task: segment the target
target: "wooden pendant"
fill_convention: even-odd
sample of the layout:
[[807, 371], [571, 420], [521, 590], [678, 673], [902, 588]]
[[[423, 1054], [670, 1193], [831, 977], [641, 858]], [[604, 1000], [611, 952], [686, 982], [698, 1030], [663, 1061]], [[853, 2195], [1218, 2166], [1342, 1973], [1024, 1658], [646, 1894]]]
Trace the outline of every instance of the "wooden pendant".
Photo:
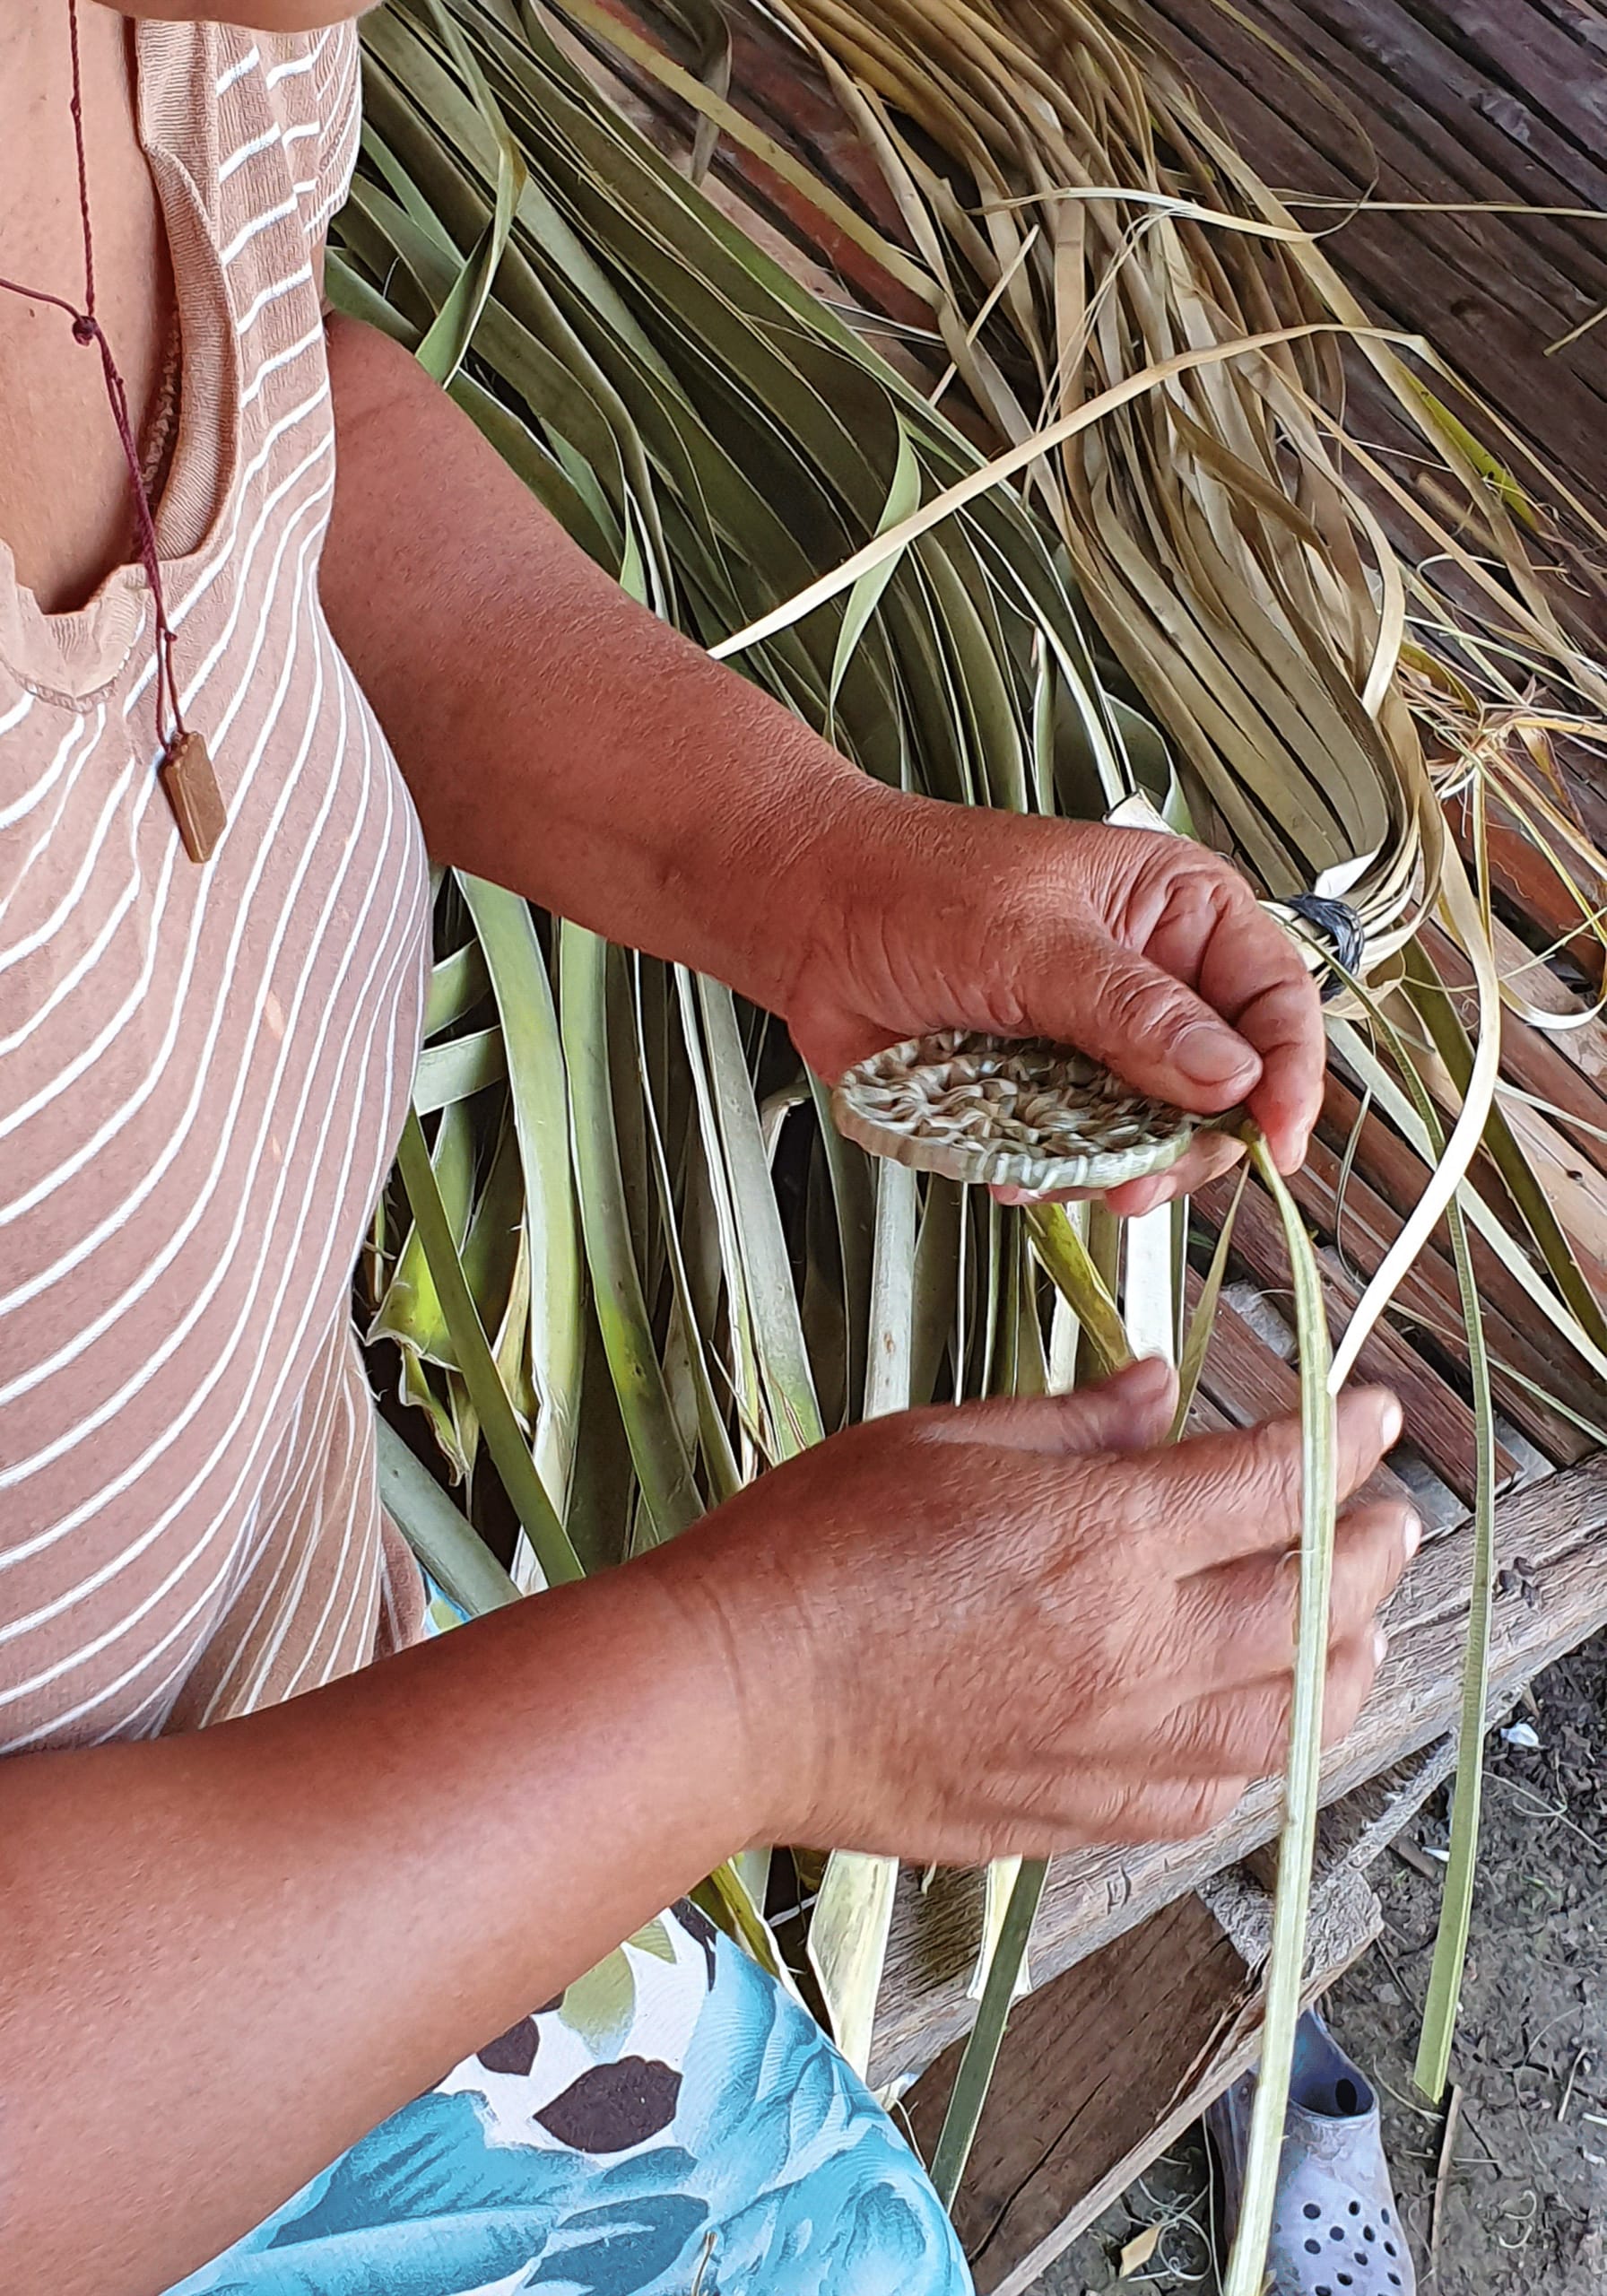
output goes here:
[[210, 859], [227, 824], [226, 809], [204, 738], [195, 732], [187, 732], [176, 737], [160, 766], [160, 777], [189, 858], [199, 865]]

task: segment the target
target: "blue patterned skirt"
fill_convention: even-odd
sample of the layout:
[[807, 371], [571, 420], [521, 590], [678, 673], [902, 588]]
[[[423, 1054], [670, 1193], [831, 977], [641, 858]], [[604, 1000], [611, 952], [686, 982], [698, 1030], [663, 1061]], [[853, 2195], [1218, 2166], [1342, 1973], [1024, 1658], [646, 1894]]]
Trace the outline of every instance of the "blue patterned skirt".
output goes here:
[[557, 1999], [519, 2022], [362, 2139], [248, 2236], [168, 2293], [171, 2296], [969, 2296], [970, 2280], [947, 2218], [914, 2152], [806, 2011], [691, 1907], [684, 1903], [650, 1924]]

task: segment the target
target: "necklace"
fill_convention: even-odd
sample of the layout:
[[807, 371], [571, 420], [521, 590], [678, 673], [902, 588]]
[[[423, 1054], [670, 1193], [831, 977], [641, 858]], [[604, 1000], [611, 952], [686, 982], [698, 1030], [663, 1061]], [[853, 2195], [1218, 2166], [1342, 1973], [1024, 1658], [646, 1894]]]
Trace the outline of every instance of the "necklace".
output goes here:
[[155, 710], [159, 744], [158, 774], [190, 860], [201, 864], [210, 858], [227, 823], [226, 810], [205, 740], [186, 726], [172, 664], [174, 635], [167, 616], [152, 508], [142, 472], [126, 386], [97, 315], [93, 247], [83, 113], [78, 0], [68, 0], [72, 78], [71, 101], [84, 257], [84, 292], [82, 310], [61, 296], [0, 277], [0, 289], [60, 310], [71, 319], [74, 342], [99, 351], [108, 397], [128, 472], [139, 549], [152, 601], [155, 642]]

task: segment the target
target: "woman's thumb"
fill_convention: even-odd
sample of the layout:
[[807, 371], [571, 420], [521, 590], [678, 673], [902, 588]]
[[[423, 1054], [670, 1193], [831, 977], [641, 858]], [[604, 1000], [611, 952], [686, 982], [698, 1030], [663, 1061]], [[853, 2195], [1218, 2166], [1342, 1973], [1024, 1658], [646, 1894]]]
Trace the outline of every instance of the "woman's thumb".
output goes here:
[[1171, 974], [1114, 940], [1100, 940], [1067, 972], [1064, 1022], [1057, 1031], [1035, 1011], [1033, 1022], [1078, 1046], [1134, 1087], [1160, 1100], [1202, 1113], [1216, 1114], [1245, 1099], [1260, 1078], [1259, 1055], [1214, 1009]]

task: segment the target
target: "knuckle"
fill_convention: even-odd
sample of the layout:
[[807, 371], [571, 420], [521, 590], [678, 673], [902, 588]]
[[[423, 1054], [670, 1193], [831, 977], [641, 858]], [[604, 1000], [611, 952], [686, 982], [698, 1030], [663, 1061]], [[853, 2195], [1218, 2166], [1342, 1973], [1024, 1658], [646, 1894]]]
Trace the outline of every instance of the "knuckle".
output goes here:
[[1406, 1526], [1410, 1509], [1403, 1504], [1387, 1503], [1359, 1510], [1344, 1519], [1335, 1557], [1335, 1593], [1364, 1614], [1378, 1607], [1401, 1578], [1407, 1559]]
[[1285, 1662], [1293, 1646], [1298, 1585], [1297, 1557], [1282, 1556], [1268, 1561], [1229, 1566], [1199, 1581], [1190, 1589], [1188, 1625], [1182, 1642], [1190, 1657], [1211, 1654], [1217, 1682], [1236, 1688], [1255, 1681], [1266, 1674], [1268, 1662]]
[[1334, 1744], [1350, 1734], [1370, 1692], [1377, 1672], [1369, 1643], [1358, 1641], [1339, 1653], [1330, 1671], [1325, 1702], [1325, 1740]]
[[1266, 1776], [1281, 1763], [1287, 1738], [1290, 1699], [1288, 1684], [1264, 1685], [1241, 1701], [1231, 1727], [1224, 1733], [1226, 1747], [1233, 1755], [1232, 1768], [1259, 1777]]
[[1097, 1692], [1109, 1697], [1130, 1692], [1134, 1683], [1166, 1674], [1173, 1631], [1169, 1616], [1158, 1615], [1147, 1596], [1141, 1588], [1112, 1588], [1100, 1605], [1102, 1616], [1089, 1642], [1087, 1624], [1079, 1623], [1079, 1648], [1088, 1648], [1092, 1663], [1091, 1683]]
[[[1125, 1547], [1129, 1542], [1153, 1535], [1162, 1510], [1157, 1506], [1156, 1460], [1145, 1455], [1102, 1454], [1097, 1506], [1102, 1529]], [[1142, 1574], [1157, 1589], [1161, 1582], [1159, 1574]]]
[[1246, 1779], [1239, 1776], [1190, 1781], [1176, 1792], [1172, 1822], [1179, 1838], [1194, 1838], [1213, 1830], [1233, 1809], [1245, 1789]]
[[1138, 1038], [1151, 1034], [1162, 1027], [1179, 999], [1160, 979], [1106, 965], [1099, 970], [1093, 984], [1093, 1003], [1108, 1031]]
[[1237, 1500], [1244, 1508], [1252, 1509], [1265, 1526], [1269, 1545], [1281, 1535], [1291, 1535], [1299, 1526], [1302, 1485], [1301, 1433], [1297, 1422], [1280, 1418], [1247, 1430], [1238, 1439], [1232, 1454]]
[[1194, 1679], [1203, 1661], [1210, 1679], [1220, 1678], [1225, 1639], [1229, 1632], [1237, 1633], [1242, 1628], [1241, 1608], [1223, 1571], [1185, 1583], [1177, 1590], [1175, 1619], [1162, 1647], [1155, 1651], [1156, 1671], [1161, 1679]]
[[1281, 1765], [1288, 1742], [1292, 1699], [1292, 1685], [1283, 1684], [1278, 1687], [1268, 1700], [1262, 1718], [1262, 1726], [1252, 1765], [1254, 1774], [1258, 1777], [1267, 1777]]
[[1247, 881], [1227, 857], [1208, 848], [1194, 845], [1182, 855], [1163, 851], [1155, 855], [1153, 865], [1164, 868], [1172, 884], [1197, 898], [1203, 895], [1215, 900], [1225, 912], [1264, 917]]
[[1299, 1555], [1290, 1551], [1246, 1574], [1247, 1585], [1239, 1604], [1245, 1642], [1244, 1670], [1248, 1675], [1263, 1674], [1268, 1663], [1288, 1665], [1295, 1647], [1299, 1628], [1300, 1581]]
[[1255, 1527], [1257, 1546], [1271, 1547], [1290, 1543], [1298, 1530], [1301, 1492], [1300, 1459], [1298, 1428], [1292, 1434], [1283, 1422], [1273, 1422], [1227, 1436], [1200, 1438], [1168, 1454], [1167, 1489], [1151, 1492], [1151, 1522], [1157, 1520], [1156, 1500], [1160, 1500], [1168, 1520], [1194, 1527], [1201, 1544], [1212, 1545], [1211, 1525], [1227, 1527], [1239, 1522]]
[[1134, 1804], [1132, 1790], [1112, 1778], [1089, 1781], [1084, 1787], [1080, 1815], [1082, 1829], [1090, 1840], [1115, 1842], [1142, 1838], [1129, 1831]]

